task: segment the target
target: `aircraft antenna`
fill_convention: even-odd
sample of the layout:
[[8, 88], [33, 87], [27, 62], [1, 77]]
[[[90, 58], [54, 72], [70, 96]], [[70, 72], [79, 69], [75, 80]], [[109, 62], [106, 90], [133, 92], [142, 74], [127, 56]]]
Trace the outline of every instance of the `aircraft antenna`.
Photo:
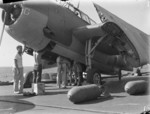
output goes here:
[[79, 9], [80, 4], [80, 0], [79, 1], [77, 5], [77, 9]]

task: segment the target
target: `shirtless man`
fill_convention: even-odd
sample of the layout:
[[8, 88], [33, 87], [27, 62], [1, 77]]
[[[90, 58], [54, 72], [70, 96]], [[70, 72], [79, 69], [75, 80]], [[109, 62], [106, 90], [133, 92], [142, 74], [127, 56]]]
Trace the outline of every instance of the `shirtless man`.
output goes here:
[[82, 76], [83, 70], [81, 64], [78, 62], [74, 61], [73, 66], [73, 71], [75, 75], [74, 79], [75, 78], [74, 86], [79, 85], [77, 86], [81, 86], [83, 81], [83, 74]]
[[34, 72], [33, 83], [37, 83], [41, 82], [42, 68], [41, 54], [35, 51], [34, 52], [33, 54], [35, 62], [34, 67]]

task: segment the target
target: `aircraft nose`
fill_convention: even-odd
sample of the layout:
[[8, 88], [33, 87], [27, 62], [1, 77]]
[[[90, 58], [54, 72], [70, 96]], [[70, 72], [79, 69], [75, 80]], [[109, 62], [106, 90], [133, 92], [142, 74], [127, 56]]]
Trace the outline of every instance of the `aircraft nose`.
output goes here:
[[[46, 27], [48, 22], [49, 6], [48, 2], [39, 2], [25, 1], [21, 3], [16, 3], [17, 6], [11, 6], [12, 8], [10, 11], [14, 10], [13, 11], [12, 13], [11, 11], [11, 15], [15, 16], [15, 22], [11, 23], [11, 17], [9, 17], [9, 20], [7, 24], [9, 24], [9, 25], [5, 27], [6, 32], [16, 40], [23, 43], [24, 41], [30, 47], [36, 50], [41, 50], [49, 43], [49, 39], [45, 38], [45, 37], [43, 34], [43, 28]], [[8, 12], [7, 8], [3, 11]], [[10, 6], [9, 7], [10, 9]], [[17, 7], [19, 8], [16, 8]]]
[[[2, 21], [5, 22], [5, 26], [6, 25], [10, 25], [14, 23], [18, 18], [20, 15], [22, 11], [22, 8], [20, 4], [1, 4], [0, 7], [1, 8], [3, 9], [2, 14]], [[5, 18], [5, 21], [4, 20]]]

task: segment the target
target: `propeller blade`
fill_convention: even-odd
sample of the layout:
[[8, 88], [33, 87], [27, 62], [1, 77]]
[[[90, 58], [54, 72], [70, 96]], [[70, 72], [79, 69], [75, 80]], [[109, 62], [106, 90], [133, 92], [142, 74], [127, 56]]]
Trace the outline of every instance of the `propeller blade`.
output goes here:
[[9, 4], [0, 4], [0, 8], [1, 8], [6, 11], [8, 10]]
[[1, 45], [2, 40], [5, 27], [6, 16], [7, 14], [5, 11], [4, 17], [4, 21], [1, 34], [0, 39], [0, 47]]

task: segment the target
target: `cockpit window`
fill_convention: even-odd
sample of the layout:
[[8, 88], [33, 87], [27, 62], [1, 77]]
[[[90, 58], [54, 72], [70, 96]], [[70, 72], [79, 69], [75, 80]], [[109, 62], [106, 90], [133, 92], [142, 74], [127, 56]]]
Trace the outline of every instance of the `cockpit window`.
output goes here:
[[59, 4], [62, 5], [62, 6], [67, 8], [71, 11], [76, 15], [81, 18], [81, 19], [85, 21], [89, 24], [96, 24], [96, 22], [90, 18], [87, 14], [84, 13], [80, 10], [72, 5], [71, 3], [67, 2], [59, 1]]

